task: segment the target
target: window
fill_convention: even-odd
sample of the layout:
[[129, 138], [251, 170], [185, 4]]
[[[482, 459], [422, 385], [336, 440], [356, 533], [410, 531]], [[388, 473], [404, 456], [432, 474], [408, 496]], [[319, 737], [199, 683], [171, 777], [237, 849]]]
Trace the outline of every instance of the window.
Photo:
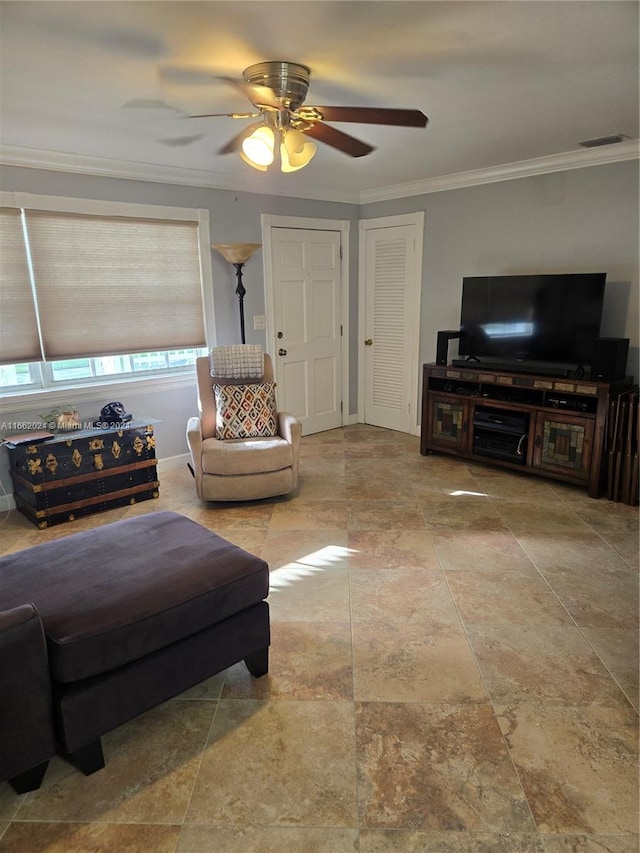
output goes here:
[[104, 383], [116, 378], [167, 373], [193, 364], [197, 355], [206, 352], [205, 315], [212, 326], [212, 294], [207, 211], [109, 203], [5, 193], [0, 193], [0, 378], [6, 391]]

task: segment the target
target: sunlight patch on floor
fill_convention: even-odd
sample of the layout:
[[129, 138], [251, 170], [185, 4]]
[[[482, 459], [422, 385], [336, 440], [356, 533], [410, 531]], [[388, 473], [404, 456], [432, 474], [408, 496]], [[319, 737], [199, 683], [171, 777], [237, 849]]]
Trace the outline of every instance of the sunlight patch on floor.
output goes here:
[[350, 549], [343, 546], [329, 545], [317, 551], [310, 553], [275, 570], [270, 573], [270, 590], [274, 591], [289, 586], [294, 582], [312, 576], [317, 573], [336, 566], [343, 565], [346, 569], [346, 559], [350, 553], [355, 553], [354, 549]]

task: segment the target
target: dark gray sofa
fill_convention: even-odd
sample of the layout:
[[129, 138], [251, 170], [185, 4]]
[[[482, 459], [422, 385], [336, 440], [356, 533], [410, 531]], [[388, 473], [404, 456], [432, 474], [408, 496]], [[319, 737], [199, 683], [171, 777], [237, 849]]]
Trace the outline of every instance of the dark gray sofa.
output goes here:
[[181, 515], [169, 512], [156, 512], [79, 533], [0, 558], [0, 695], [4, 696], [0, 718], [0, 780], [9, 779], [18, 791], [38, 788], [53, 752], [66, 753], [87, 775], [104, 766], [100, 736], [129, 719], [243, 659], [256, 678], [268, 672], [269, 624], [268, 591], [268, 564]]

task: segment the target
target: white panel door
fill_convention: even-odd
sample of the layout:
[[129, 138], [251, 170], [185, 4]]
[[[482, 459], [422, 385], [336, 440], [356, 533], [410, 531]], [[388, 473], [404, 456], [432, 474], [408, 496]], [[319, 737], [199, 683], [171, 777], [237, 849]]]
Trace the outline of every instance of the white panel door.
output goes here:
[[416, 425], [416, 396], [420, 290], [417, 230], [415, 225], [372, 227], [366, 222], [361, 224], [365, 231], [365, 291], [363, 352], [364, 356], [364, 423], [411, 433]]
[[277, 385], [278, 407], [293, 414], [301, 421], [304, 435], [338, 427], [342, 424], [341, 399], [341, 283], [340, 232], [281, 228], [272, 228], [272, 269], [275, 341], [273, 350]]

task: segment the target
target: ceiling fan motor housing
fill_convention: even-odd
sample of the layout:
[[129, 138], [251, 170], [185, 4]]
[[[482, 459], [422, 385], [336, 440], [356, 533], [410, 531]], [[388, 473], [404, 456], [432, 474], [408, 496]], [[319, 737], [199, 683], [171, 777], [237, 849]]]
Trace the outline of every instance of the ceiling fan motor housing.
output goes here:
[[243, 71], [244, 81], [256, 85], [265, 86], [272, 89], [284, 109], [295, 111], [305, 100], [309, 86], [310, 76], [310, 68], [298, 63], [278, 60], [260, 62], [250, 66]]

